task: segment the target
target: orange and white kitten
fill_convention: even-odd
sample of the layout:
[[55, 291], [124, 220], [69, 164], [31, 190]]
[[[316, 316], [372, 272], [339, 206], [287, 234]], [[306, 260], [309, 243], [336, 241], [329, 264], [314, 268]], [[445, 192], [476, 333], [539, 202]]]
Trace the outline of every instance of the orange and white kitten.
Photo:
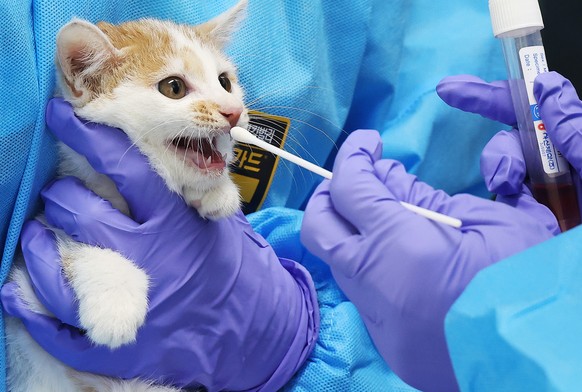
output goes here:
[[[243, 92], [237, 81], [235, 67], [221, 51], [245, 14], [247, 0], [242, 0], [231, 9], [206, 23], [194, 27], [150, 19], [128, 22], [118, 25], [99, 23], [95, 25], [83, 20], [74, 19], [60, 30], [57, 37], [57, 58], [58, 84], [62, 95], [74, 108], [76, 114], [84, 119], [122, 129], [149, 160], [150, 164], [172, 190], [182, 195], [204, 218], [217, 219], [231, 215], [238, 210], [240, 202], [238, 189], [229, 176], [228, 164], [233, 157], [230, 129], [236, 125], [246, 127], [249, 115], [243, 103]], [[80, 325], [94, 344], [115, 348], [135, 341], [137, 331], [144, 322], [148, 308], [149, 277], [131, 261], [114, 251], [77, 243], [58, 231], [59, 248], [64, 271], [78, 300]], [[121, 380], [80, 373], [62, 364], [42, 350], [30, 337], [19, 320], [7, 317], [8, 390], [12, 392], [67, 392], [178, 391], [171, 387], [151, 385], [147, 380]], [[95, 192], [110, 201], [120, 211], [129, 214], [127, 205], [111, 180], [93, 170], [84, 158], [65, 146], [61, 146], [61, 163], [58, 174], [76, 176]], [[18, 261], [13, 269], [10, 279], [18, 281], [25, 302], [36, 311], [51, 315], [34, 294], [23, 261]]]

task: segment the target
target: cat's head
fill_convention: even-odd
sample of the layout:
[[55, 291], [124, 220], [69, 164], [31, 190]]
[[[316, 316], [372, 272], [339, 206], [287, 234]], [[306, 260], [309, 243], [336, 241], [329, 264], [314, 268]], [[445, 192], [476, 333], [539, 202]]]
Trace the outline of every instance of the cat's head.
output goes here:
[[218, 178], [228, 177], [228, 164], [232, 158], [232, 141], [228, 133], [233, 126], [247, 126], [248, 114], [243, 102], [243, 92], [238, 83], [235, 67], [222, 51], [245, 14], [247, 0], [243, 0], [226, 12], [203, 24], [195, 26], [180, 25], [167, 21], [148, 19], [132, 21], [117, 25], [101, 22], [96, 25], [76, 18], [59, 30], [57, 38], [57, 63], [58, 85], [64, 98], [72, 104], [77, 115], [87, 120], [102, 123], [122, 129], [149, 159], [152, 165], [174, 191], [183, 192], [185, 187], [194, 183], [198, 190], [211, 189]]

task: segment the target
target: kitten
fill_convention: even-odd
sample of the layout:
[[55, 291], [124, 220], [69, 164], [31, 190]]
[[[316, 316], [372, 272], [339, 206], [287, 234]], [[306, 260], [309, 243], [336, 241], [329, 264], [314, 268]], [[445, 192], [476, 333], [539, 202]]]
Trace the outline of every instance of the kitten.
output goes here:
[[[173, 191], [177, 192], [205, 218], [217, 219], [231, 215], [238, 210], [240, 202], [238, 190], [229, 175], [228, 165], [233, 156], [230, 129], [236, 125], [246, 127], [249, 115], [243, 103], [243, 92], [238, 84], [234, 66], [221, 51], [243, 17], [246, 9], [246, 0], [242, 0], [231, 9], [208, 22], [193, 27], [149, 19], [124, 23], [116, 26], [106, 23], [93, 24], [76, 18], [59, 30], [57, 38], [57, 59], [58, 85], [65, 100], [71, 103], [77, 115], [84, 119], [122, 129], [149, 160], [151, 165]], [[145, 320], [148, 307], [148, 276], [130, 261], [114, 251], [77, 243], [55, 229], [59, 237], [59, 247], [64, 271], [78, 299], [80, 324], [94, 344], [115, 348], [134, 341], [138, 330]], [[177, 391], [172, 387], [155, 386], [145, 380], [118, 380], [76, 372], [62, 364], [42, 350], [29, 336], [19, 320], [7, 317], [8, 380], [10, 392], [66, 392]], [[62, 144], [59, 174], [76, 176], [95, 192], [110, 201], [114, 207], [129, 215], [127, 204], [109, 178], [94, 171], [84, 158]], [[50, 314], [34, 295], [24, 264], [21, 259], [12, 270], [11, 279], [18, 282], [24, 299], [35, 311]]]

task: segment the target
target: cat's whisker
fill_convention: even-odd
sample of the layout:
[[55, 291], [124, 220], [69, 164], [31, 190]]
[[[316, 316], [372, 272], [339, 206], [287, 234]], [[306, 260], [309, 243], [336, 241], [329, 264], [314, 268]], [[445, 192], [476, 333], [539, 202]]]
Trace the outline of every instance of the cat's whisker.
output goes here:
[[[257, 106], [256, 104], [262, 100], [281, 93], [285, 91], [284, 88], [258, 97], [251, 101], [247, 102], [247, 106], [250, 110], [265, 111], [272, 109], [283, 109], [305, 113], [329, 123], [334, 129], [339, 129], [343, 134], [347, 135], [348, 133], [339, 125], [328, 118], [317, 113], [300, 107], [278, 105], [280, 106], [269, 105], [271, 106]], [[318, 89], [323, 91], [327, 94], [330, 93], [341, 98], [343, 96], [332, 89], [319, 86], [307, 86], [306, 89]], [[306, 101], [306, 107], [311, 107], [314, 101], [305, 97], [301, 97], [302, 100]], [[316, 129], [327, 135], [327, 133], [316, 127]], [[311, 125], [306, 123], [307, 125]]]
[[[330, 123], [335, 129], [339, 129], [341, 133], [347, 135], [348, 133], [347, 131], [333, 123], [328, 119], [316, 113], [309, 110], [287, 106], [277, 105], [278, 106], [272, 105], [274, 106], [267, 106], [256, 108], [256, 110], [263, 111], [274, 109], [281, 109], [294, 110], [308, 114]], [[322, 129], [313, 125], [308, 122], [301, 120], [297, 118], [289, 117], [292, 121], [298, 122], [318, 131], [327, 137], [334, 145], [337, 149], [337, 147], [334, 140]]]
[[171, 120], [165, 121], [159, 124], [158, 124], [142, 134], [141, 133], [137, 139], [136, 137], [136, 139], [132, 145], [134, 145], [139, 142], [143, 140], [151, 133], [158, 130], [160, 128], [171, 124], [178, 123], [184, 123], [184, 120], [179, 119], [177, 120]]
[[[300, 143], [298, 143], [295, 139], [294, 142], [304, 150], [311, 159], [311, 161], [317, 164], [319, 164], [313, 155]], [[286, 144], [285, 150], [290, 151], [288, 152], [292, 153], [297, 156], [302, 156], [298, 150], [290, 145], [291, 144]], [[302, 175], [303, 176], [308, 175], [313, 179], [315, 176], [312, 172], [303, 170], [299, 170]], [[293, 169], [289, 169], [289, 171], [293, 170], [297, 170], [297, 167], [292, 165], [287, 166], [290, 167], [294, 168]], [[306, 178], [304, 177], [304, 181], [306, 181]]]
[[[286, 171], [290, 174], [292, 174], [292, 165], [290, 165], [287, 161], [283, 159], [279, 159], [279, 164], [281, 164], [282, 163], [285, 168]], [[294, 187], [299, 188], [296, 177], [293, 175], [288, 176], [292, 179]], [[249, 144], [250, 151], [252, 152], [254, 151], [253, 149], [258, 147]], [[266, 153], [273, 154], [269, 152], [268, 152]]]
[[[295, 132], [289, 132], [288, 136], [287, 136], [292, 143], [287, 143], [286, 148], [299, 156], [306, 156], [316, 163], [321, 165], [326, 162], [318, 162], [306, 146], [309, 145], [309, 138], [304, 133], [300, 131], [300, 127], [292, 125], [291, 128]], [[338, 147], [332, 138], [323, 130], [313, 125], [306, 121], [301, 120], [297, 118], [286, 116], [294, 123], [304, 124], [308, 127], [313, 129], [321, 133], [329, 140], [336, 150]], [[325, 120], [331, 123], [332, 122], [310, 111], [303, 109], [286, 106], [271, 106], [258, 109], [282, 108], [285, 109], [291, 109], [308, 113]], [[272, 120], [267, 117], [261, 119], [268, 124], [270, 123], [274, 125], [278, 124], [277, 120]], [[285, 162], [283, 162], [285, 168], [290, 173], [297, 169], [291, 167]], [[290, 146], [295, 145], [302, 149], [302, 153], [297, 149]], [[298, 186], [296, 176], [292, 176], [296, 186]], [[345, 130], [341, 129], [341, 132], [347, 134]], [[281, 138], [276, 136], [279, 142], [281, 142]], [[301, 137], [303, 141], [299, 140], [297, 136]], [[301, 171], [302, 175], [306, 175], [304, 171]], [[309, 174], [313, 177], [312, 173]]]
[[[307, 137], [300, 132], [299, 133], [299, 128], [295, 126], [290, 126], [291, 131], [292, 130], [297, 130], [297, 134], [302, 137], [304, 142], [305, 142], [305, 145], [309, 144]], [[298, 144], [302, 145], [299, 140], [294, 137], [293, 135], [294, 131], [289, 133], [289, 138], [294, 141]], [[277, 121], [271, 120], [267, 118], [266, 120], [265, 118], [265, 122], [269, 124], [277, 125]], [[280, 136], [277, 140], [281, 143], [282, 139]], [[275, 134], [274, 137], [278, 137]]]
[[[281, 95], [286, 95], [292, 93], [293, 89], [281, 89], [277, 90], [274, 90], [270, 92], [257, 97], [253, 101], [247, 102], [247, 106], [250, 107], [262, 100], [270, 98], [274, 96]], [[307, 86], [301, 87], [305, 90], [320, 90], [327, 95], [332, 95], [344, 99], [345, 97], [333, 89], [314, 85], [309, 85], [311, 86]], [[302, 99], [306, 100], [308, 97], [301, 97]], [[314, 103], [312, 101], [306, 103]]]
[[[299, 147], [303, 150], [313, 163], [318, 164], [316, 165], [323, 166], [324, 162], [318, 162], [314, 155], [299, 141], [296, 138], [292, 137], [289, 139], [291, 140]], [[295, 155], [299, 156], [303, 156], [298, 149], [294, 148], [290, 144], [286, 144], [286, 149], [293, 153]], [[277, 138], [276, 138], [278, 142], [281, 139]]]
[[[298, 156], [302, 156], [296, 148], [292, 147], [292, 144], [294, 144], [302, 148], [313, 161], [318, 162], [315, 158], [304, 146], [301, 142], [294, 137], [291, 132], [287, 139], [294, 143], [287, 143], [286, 142], [284, 149], [288, 150]], [[290, 165], [284, 160], [280, 160], [284, 165], [286, 170], [291, 174], [296, 171], [298, 167], [294, 165]], [[308, 181], [305, 177], [306, 174], [312, 177], [313, 179], [314, 175], [312, 172], [306, 172], [302, 170], [300, 171], [303, 177], [304, 175], [303, 181]], [[275, 135], [273, 137], [278, 143], [278, 145], [281, 145], [283, 139], [279, 136]], [[297, 180], [295, 176], [291, 175], [295, 183], [295, 187], [299, 187]]]
[[[290, 134], [299, 135], [305, 140], [305, 143], [301, 143], [300, 141], [295, 138], [294, 140], [297, 145], [301, 146], [303, 150], [313, 158], [314, 158], [309, 151], [305, 146], [309, 144], [309, 139], [300, 131], [298, 127], [293, 127], [297, 131], [288, 133]], [[321, 133], [329, 140], [337, 151], [338, 147], [334, 140], [326, 133], [321, 129], [312, 125], [305, 121], [300, 120], [291, 118], [292, 121], [302, 124], [304, 124], [309, 127], [316, 130]]]
[[134, 140], [132, 142], [128, 148], [120, 158], [118, 164], [121, 164], [121, 162], [125, 156], [129, 151], [132, 147], [138, 147], [139, 142], [143, 140], [151, 133], [158, 130], [159, 128], [163, 126], [167, 126], [169, 124], [184, 122], [183, 120], [169, 120], [159, 124], [147, 131], [142, 134], [137, 138]]
[[341, 126], [335, 123], [327, 117], [321, 115], [313, 111], [299, 107], [286, 105], [269, 105], [267, 106], [260, 106], [250, 107], [251, 111], [252, 110], [264, 111], [272, 109], [281, 109], [290, 110], [294, 111], [308, 114], [312, 116], [320, 119], [330, 124], [334, 128], [342, 130]]
[[[187, 125], [183, 127], [182, 128], [178, 133], [177, 136], [179, 138], [186, 134], [186, 132], [189, 128], [189, 126]], [[187, 166], [186, 162], [187, 158], [187, 149], [184, 149], [183, 157], [182, 161], [182, 165], [185, 169]], [[178, 151], [178, 146], [176, 146], [176, 156]]]
[[[294, 142], [298, 145], [302, 147], [308, 154], [309, 152], [305, 146], [309, 145], [309, 141], [307, 138], [303, 133], [299, 131], [299, 128], [295, 126], [291, 126], [290, 129], [296, 131], [294, 132], [289, 132], [289, 140], [290, 140]], [[274, 121], [272, 121], [268, 119], [264, 119], [266, 123], [271, 123], [275, 125], [278, 124]], [[301, 136], [303, 140], [304, 144], [293, 135], [297, 133], [297, 136]], [[273, 136], [280, 142], [282, 141], [282, 137]]]
[[[202, 142], [200, 138], [198, 137], [196, 140], [197, 140], [198, 146], [199, 151], [202, 151]], [[203, 155], [203, 164], [207, 169], [207, 163]], [[199, 136], [200, 136], [201, 132], [199, 130], [198, 135]]]

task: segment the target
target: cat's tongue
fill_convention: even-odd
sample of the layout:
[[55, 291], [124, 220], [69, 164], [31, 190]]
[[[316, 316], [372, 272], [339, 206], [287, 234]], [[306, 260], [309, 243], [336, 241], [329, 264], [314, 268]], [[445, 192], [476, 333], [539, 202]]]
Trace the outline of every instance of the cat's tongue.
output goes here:
[[221, 170], [225, 168], [225, 162], [223, 158], [216, 148], [216, 141], [214, 138], [212, 141], [206, 138], [197, 139], [191, 138], [180, 138], [173, 141], [172, 143], [177, 149], [176, 154], [177, 152], [178, 157], [197, 166], [202, 169], [211, 170]]

